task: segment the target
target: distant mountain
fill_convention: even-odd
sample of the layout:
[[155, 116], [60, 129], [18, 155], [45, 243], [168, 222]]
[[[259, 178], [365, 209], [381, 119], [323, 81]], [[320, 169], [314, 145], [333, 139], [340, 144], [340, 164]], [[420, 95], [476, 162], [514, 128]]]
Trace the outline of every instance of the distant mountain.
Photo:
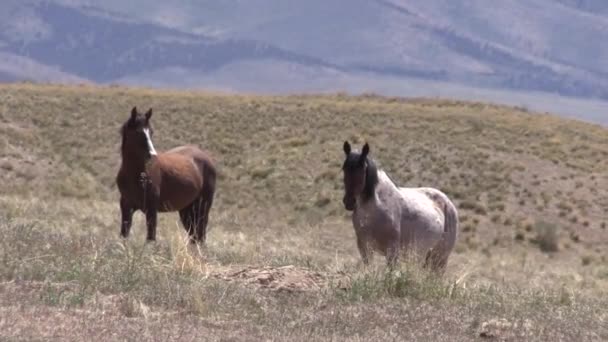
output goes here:
[[[486, 0], [349, 0], [317, 0], [299, 1], [253, 0], [217, 2], [202, 1], [193, 12], [197, 18], [185, 17], [194, 30], [206, 31], [219, 32], [221, 36], [261, 40], [288, 50], [302, 52], [341, 66], [352, 72], [369, 71], [384, 75], [451, 81], [475, 86], [545, 91], [576, 96], [607, 97], [608, 49], [598, 42], [608, 40], [608, 17], [558, 3], [552, 0], [510, 0], [490, 3]], [[602, 7], [608, 9], [608, 1]]]
[[198, 0], [107, 0], [103, 1], [81, 0], [3, 0], [0, 4], [0, 53], [13, 56], [9, 67], [0, 67], [0, 78], [8, 68], [14, 71], [6, 76], [21, 79], [15, 59], [20, 57], [37, 64], [46, 78], [53, 78], [51, 70], [58, 73], [57, 79], [83, 79], [104, 83], [115, 82], [173, 87], [211, 87], [223, 89], [277, 91], [353, 90], [404, 93], [407, 89], [406, 83], [451, 84], [478, 88], [535, 91], [586, 98], [608, 99], [608, 45], [603, 44], [608, 38], [608, 0], [508, 0], [493, 2], [485, 0]]
[[77, 76], [63, 72], [57, 69], [37, 62], [29, 58], [8, 53], [4, 53], [0, 52], [0, 82], [10, 82], [22, 80], [49, 82], [74, 83], [88, 83], [87, 80]]
[[268, 59], [283, 60], [313, 66], [326, 66], [320, 59], [280, 49], [265, 43], [244, 39], [217, 39], [198, 34], [186, 33], [152, 23], [132, 20], [93, 8], [74, 8], [60, 5], [50, 2], [26, 2], [12, 6], [0, 26], [0, 52], [10, 53], [58, 68], [62, 72], [98, 82], [110, 82], [127, 76], [175, 66], [205, 72], [210, 71], [239, 60]]

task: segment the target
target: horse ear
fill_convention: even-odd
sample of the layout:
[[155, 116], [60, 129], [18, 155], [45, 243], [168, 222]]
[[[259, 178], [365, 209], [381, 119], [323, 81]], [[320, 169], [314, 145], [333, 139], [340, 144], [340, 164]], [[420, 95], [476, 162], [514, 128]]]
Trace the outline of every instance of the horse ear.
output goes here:
[[344, 152], [347, 156], [349, 155], [351, 151], [351, 147], [349, 143], [347, 142], [349, 141], [345, 141], [343, 147]]
[[146, 121], [149, 121], [152, 115], [152, 108], [150, 108], [145, 114]]
[[366, 160], [367, 156], [369, 153], [369, 146], [366, 142], [362, 149], [361, 158], [360, 156], [360, 161], [363, 162]]
[[137, 109], [135, 105], [132, 109], [131, 114], [131, 120], [134, 120], [136, 118], [137, 114]]

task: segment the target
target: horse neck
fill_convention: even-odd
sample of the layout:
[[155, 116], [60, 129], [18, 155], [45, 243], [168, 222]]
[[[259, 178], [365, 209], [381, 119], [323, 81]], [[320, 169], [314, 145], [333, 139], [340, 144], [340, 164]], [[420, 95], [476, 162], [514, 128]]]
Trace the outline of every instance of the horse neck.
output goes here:
[[384, 171], [378, 169], [377, 178], [377, 182], [373, 189], [374, 189], [373, 196], [366, 198], [361, 194], [360, 202], [358, 201], [357, 211], [359, 216], [373, 215], [372, 212], [381, 211], [392, 210], [394, 202], [389, 199], [394, 198], [394, 192], [399, 190]]
[[156, 156], [149, 155], [144, 151], [137, 152], [130, 149], [123, 149], [121, 154], [122, 156], [122, 167], [137, 173], [145, 172], [149, 162], [156, 158]]
[[398, 190], [399, 188], [390, 177], [384, 170], [379, 170], [378, 173], [378, 184], [385, 188], [393, 190]]
[[391, 194], [400, 190], [396, 185], [390, 178], [386, 172], [382, 170], [378, 170], [377, 183], [375, 187], [375, 191], [377, 195], [382, 197], [387, 194]]

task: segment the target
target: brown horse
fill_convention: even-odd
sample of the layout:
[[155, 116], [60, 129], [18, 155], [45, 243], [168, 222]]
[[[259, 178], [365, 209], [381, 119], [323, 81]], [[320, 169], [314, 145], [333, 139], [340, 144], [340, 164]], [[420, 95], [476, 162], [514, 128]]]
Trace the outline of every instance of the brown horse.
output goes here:
[[147, 241], [156, 240], [157, 212], [179, 211], [180, 219], [192, 242], [205, 242], [209, 213], [212, 205], [216, 184], [216, 170], [213, 162], [207, 154], [195, 146], [189, 145], [177, 147], [162, 153], [157, 153], [152, 143], [153, 130], [150, 123], [152, 108], [142, 116], [134, 106], [129, 119], [123, 125], [121, 130], [122, 138], [121, 152], [122, 160], [116, 181], [120, 193], [121, 223], [121, 237], [128, 237], [132, 223], [132, 216], [137, 209], [146, 214], [147, 232]]

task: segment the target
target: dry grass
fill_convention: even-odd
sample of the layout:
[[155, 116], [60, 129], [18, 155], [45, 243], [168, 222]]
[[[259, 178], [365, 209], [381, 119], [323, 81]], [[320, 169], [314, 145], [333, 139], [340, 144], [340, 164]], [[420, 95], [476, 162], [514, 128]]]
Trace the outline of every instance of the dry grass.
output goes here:
[[[605, 292], [608, 282], [606, 213], [608, 208], [608, 145], [605, 128], [487, 104], [446, 101], [386, 99], [372, 96], [348, 97], [342, 95], [266, 97], [139, 89], [24, 85], [0, 86], [0, 275], [0, 337], [19, 340], [64, 340], [85, 339], [122, 340], [471, 340], [481, 337], [522, 340], [608, 340]], [[463, 230], [445, 280], [434, 278], [410, 266], [387, 274], [380, 257], [368, 271], [360, 266], [350, 222], [340, 204], [341, 192], [340, 168], [342, 140], [369, 141], [375, 158], [398, 183], [410, 186], [430, 185], [445, 190], [459, 205]], [[188, 246], [176, 214], [160, 215], [158, 243], [144, 244], [143, 217], [136, 215], [133, 236], [127, 241], [119, 240], [119, 215], [113, 179], [119, 163], [119, 128], [132, 106], [155, 108], [155, 143], [160, 150], [190, 141], [212, 151], [220, 166], [220, 180], [207, 248], [200, 250]]]

